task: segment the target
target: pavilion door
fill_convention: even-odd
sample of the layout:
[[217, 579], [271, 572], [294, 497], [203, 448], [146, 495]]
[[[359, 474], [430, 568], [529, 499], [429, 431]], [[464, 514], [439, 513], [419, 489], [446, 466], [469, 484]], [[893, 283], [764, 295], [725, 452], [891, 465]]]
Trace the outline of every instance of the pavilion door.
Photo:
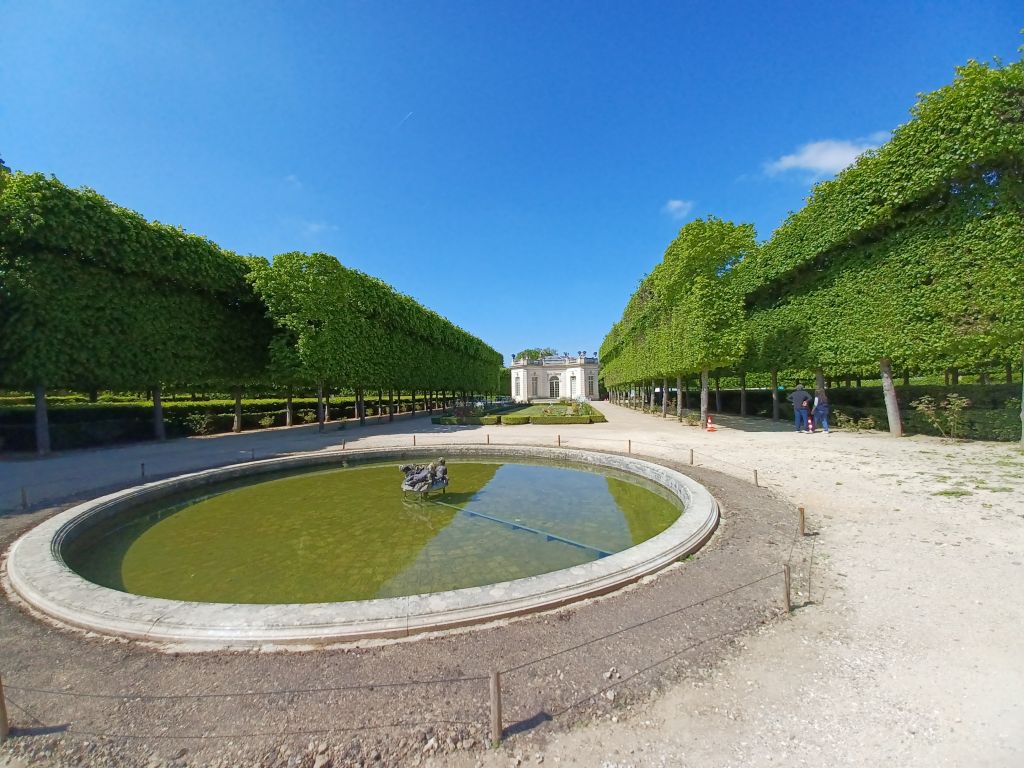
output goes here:
[[556, 377], [551, 377], [549, 386], [550, 398], [559, 398], [559, 379]]

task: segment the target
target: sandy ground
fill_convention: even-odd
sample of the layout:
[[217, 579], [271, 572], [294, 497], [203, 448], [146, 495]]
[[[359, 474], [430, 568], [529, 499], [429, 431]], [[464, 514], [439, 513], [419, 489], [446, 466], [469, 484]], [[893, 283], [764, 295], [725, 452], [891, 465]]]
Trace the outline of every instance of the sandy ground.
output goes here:
[[[479, 734], [449, 755], [434, 751], [428, 736], [422, 749], [349, 760], [312, 742], [281, 765], [403, 764], [485, 766], [539, 763], [591, 766], [904, 765], [1018, 766], [1024, 763], [1024, 620], [1024, 455], [1018, 446], [974, 443], [951, 444], [927, 437], [896, 440], [880, 434], [801, 435], [769, 422], [723, 417], [715, 434], [606, 404], [607, 425], [545, 427], [439, 428], [420, 420], [345, 433], [352, 443], [392, 445], [417, 432], [421, 444], [439, 441], [555, 442], [576, 446], [633, 451], [687, 464], [692, 447], [696, 469], [733, 498], [743, 494], [715, 473], [749, 483], [756, 467], [763, 492], [747, 486], [753, 506], [743, 514], [755, 517], [758, 500], [775, 513], [776, 500], [806, 506], [811, 535], [799, 541], [793, 582], [798, 609], [789, 617], [754, 626], [718, 648], [720, 653], [697, 655], [687, 673], [673, 667], [627, 694], [566, 721], [516, 730], [498, 750], [481, 750]], [[338, 436], [315, 436], [307, 430], [257, 438], [245, 436], [69, 454], [51, 461], [0, 463], [0, 484], [13, 489], [20, 482], [65, 482], [64, 495], [113, 484], [142, 454], [171, 471], [203, 461], [202, 452], [241, 450], [242, 440], [259, 440], [262, 451], [337, 449]], [[783, 537], [766, 528], [763, 543], [731, 538], [727, 527], [703, 561], [711, 569], [719, 554], [740, 542], [766, 559], [775, 558]], [[43, 513], [2, 518], [10, 535]], [[161, 755], [152, 765], [192, 765], [191, 755]], [[28, 764], [10, 744], [0, 754], [0, 764]], [[557, 687], [559, 669], [531, 684]], [[537, 618], [516, 632], [547, 631]], [[616, 597], [624, 607], [641, 602], [627, 594]], [[23, 617], [10, 626], [20, 632], [33, 620]], [[105, 764], [75, 753], [82, 765]], [[76, 764], [55, 759], [42, 764]], [[112, 752], [103, 762], [118, 764]]]
[[[736, 465], [759, 468], [760, 479], [786, 497], [806, 507], [816, 549], [810, 605], [748, 640], [743, 653], [719, 664], [706, 682], [677, 684], [647, 708], [618, 723], [602, 723], [557, 736], [540, 749], [510, 744], [507, 751], [525, 761], [592, 766], [758, 766], [781, 765], [1024, 766], [1024, 454], [1018, 446], [974, 443], [949, 444], [933, 438], [892, 439], [881, 434], [745, 432], [743, 419], [722, 418], [728, 426], [711, 435], [611, 406], [605, 408], [616, 425], [648, 433], [644, 440], [675, 441]], [[501, 752], [480, 760], [449, 761], [453, 765], [506, 765], [510, 755]], [[701, 455], [710, 465], [730, 466]]]

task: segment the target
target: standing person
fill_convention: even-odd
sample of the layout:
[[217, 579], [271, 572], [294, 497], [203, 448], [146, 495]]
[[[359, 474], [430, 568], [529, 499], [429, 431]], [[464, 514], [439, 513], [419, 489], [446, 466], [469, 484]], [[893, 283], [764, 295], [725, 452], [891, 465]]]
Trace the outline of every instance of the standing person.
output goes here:
[[802, 383], [798, 381], [793, 392], [787, 397], [794, 407], [794, 418], [796, 431], [802, 433], [807, 432], [809, 411], [812, 400], [810, 393], [804, 389]]
[[824, 388], [816, 388], [813, 409], [814, 424], [822, 426], [824, 433], [829, 434], [829, 423], [828, 419], [830, 410], [830, 405], [828, 395]]

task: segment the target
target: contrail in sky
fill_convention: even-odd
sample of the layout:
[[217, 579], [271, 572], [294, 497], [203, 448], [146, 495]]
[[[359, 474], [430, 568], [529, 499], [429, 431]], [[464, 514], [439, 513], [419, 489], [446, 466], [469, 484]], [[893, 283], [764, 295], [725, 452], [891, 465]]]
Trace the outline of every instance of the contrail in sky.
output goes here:
[[414, 114], [411, 110], [396, 126], [396, 129], [400, 127]]

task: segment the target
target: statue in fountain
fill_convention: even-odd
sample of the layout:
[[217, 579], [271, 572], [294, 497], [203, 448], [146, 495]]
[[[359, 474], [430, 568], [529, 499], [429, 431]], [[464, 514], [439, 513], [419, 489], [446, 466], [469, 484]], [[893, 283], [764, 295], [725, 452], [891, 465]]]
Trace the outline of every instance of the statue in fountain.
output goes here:
[[405, 476], [401, 486], [403, 495], [410, 491], [418, 493], [424, 496], [434, 490], [444, 490], [448, 484], [447, 466], [444, 458], [439, 458], [438, 460], [427, 465], [403, 465], [398, 468]]

